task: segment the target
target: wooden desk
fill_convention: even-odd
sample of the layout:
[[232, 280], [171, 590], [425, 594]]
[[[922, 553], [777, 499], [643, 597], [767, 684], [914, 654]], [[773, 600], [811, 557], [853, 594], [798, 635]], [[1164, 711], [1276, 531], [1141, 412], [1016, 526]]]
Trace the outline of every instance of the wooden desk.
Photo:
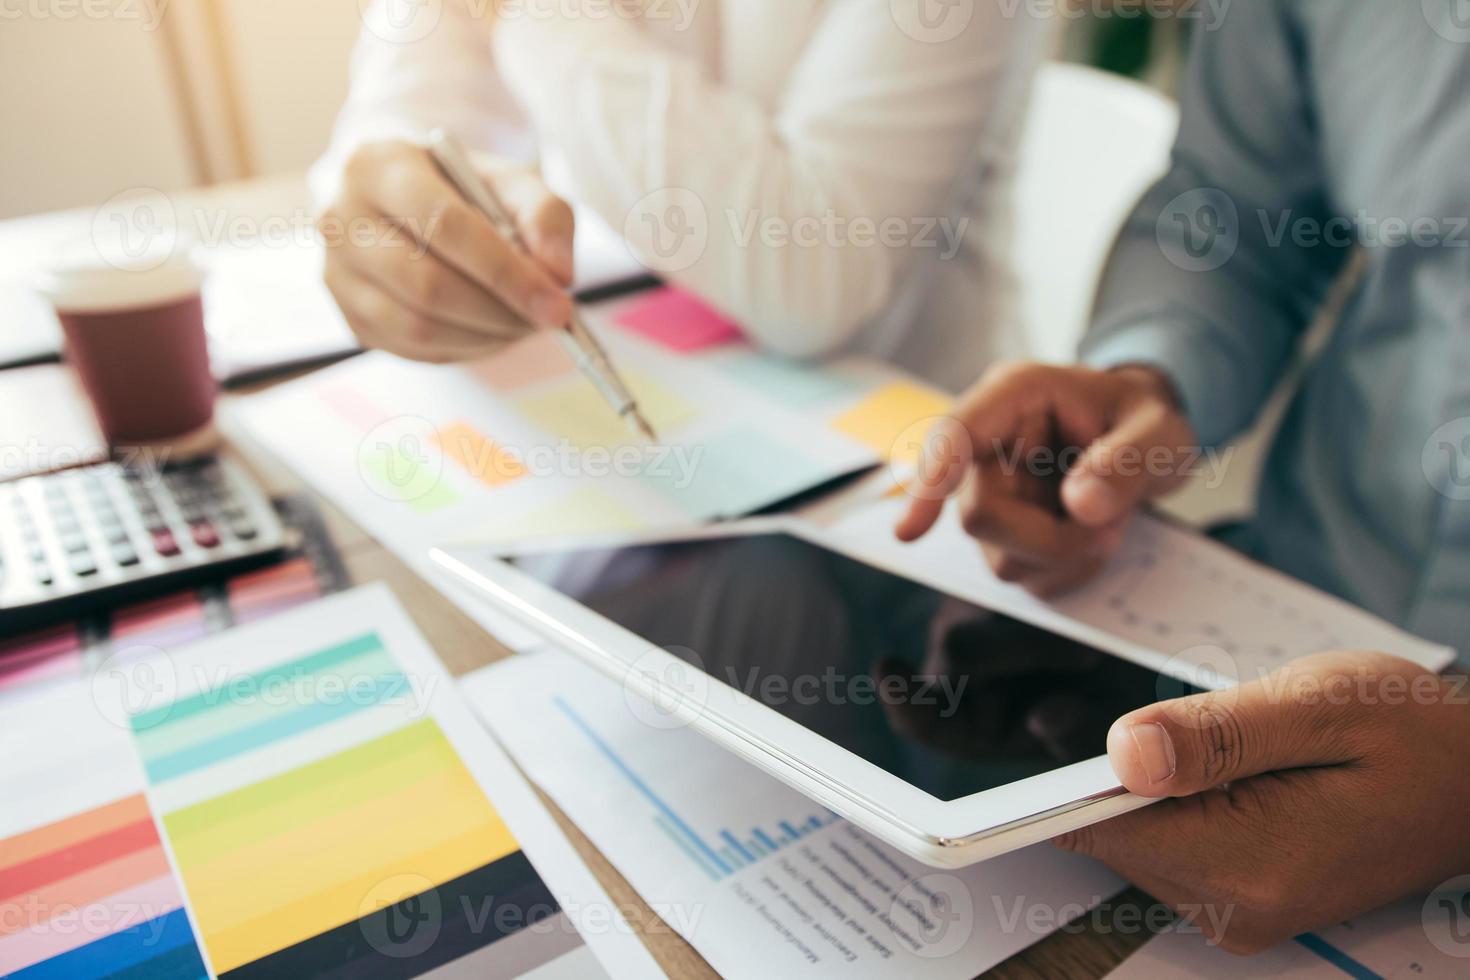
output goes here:
[[[395, 593], [451, 672], [458, 676], [512, 654], [322, 496], [312, 494], [355, 584], [384, 580]], [[984, 975], [1007, 980], [1043, 980], [1060, 977], [1084, 979], [1102, 977], [1149, 937], [1141, 924], [1152, 900], [1134, 888], [1108, 903], [1108, 912], [1054, 934]], [[700, 955], [661, 920], [554, 804], [541, 793], [541, 799], [666, 972], [674, 978], [712, 978], [717, 976]], [[300, 180], [279, 180], [217, 189], [192, 197], [232, 214], [288, 213], [303, 192]], [[309, 492], [299, 478], [246, 436], [233, 432], [228, 451], [239, 457], [274, 495]], [[74, 214], [56, 216], [55, 222], [37, 219], [0, 223], [0, 256], [8, 250], [23, 250], [24, 240], [41, 230], [49, 235], [78, 216]]]

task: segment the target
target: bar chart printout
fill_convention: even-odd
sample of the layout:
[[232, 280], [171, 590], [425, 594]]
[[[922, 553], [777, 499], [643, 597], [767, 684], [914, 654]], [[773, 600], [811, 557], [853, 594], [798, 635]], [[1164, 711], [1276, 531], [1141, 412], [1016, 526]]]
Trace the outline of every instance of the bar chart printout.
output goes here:
[[980, 973], [1049, 932], [995, 913], [996, 901], [1011, 905], [1015, 899], [1083, 910], [1122, 887], [1120, 880], [1096, 863], [1052, 848], [1032, 849], [952, 872], [930, 868], [884, 843], [630, 692], [571, 654], [549, 647], [479, 670], [461, 680], [460, 689], [531, 779], [572, 819], [639, 893], [722, 976], [763, 980], [771, 976], [855, 980], [901, 976], [924, 980], [962, 980]]
[[667, 837], [712, 880], [718, 881], [773, 854], [839, 820], [838, 816], [824, 808], [816, 807], [817, 812], [790, 820], [780, 820], [766, 827], [757, 826], [741, 828], [719, 827], [709, 834], [701, 834], [635, 772], [632, 766], [563, 698], [555, 698], [555, 705], [649, 803], [653, 823], [659, 832]]

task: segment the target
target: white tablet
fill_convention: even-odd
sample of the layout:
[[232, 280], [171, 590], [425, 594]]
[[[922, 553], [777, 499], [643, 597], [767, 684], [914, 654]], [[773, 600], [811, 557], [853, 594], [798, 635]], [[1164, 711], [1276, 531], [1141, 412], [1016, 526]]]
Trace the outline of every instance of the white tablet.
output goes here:
[[1147, 804], [1122, 790], [1104, 754], [1108, 726], [1125, 711], [1193, 689], [1131, 662], [1006, 617], [834, 549], [816, 529], [790, 518], [747, 520], [693, 532], [576, 542], [540, 542], [514, 550], [436, 550], [433, 557], [504, 610], [625, 685], [640, 716], [656, 727], [688, 725], [912, 856], [937, 867], [960, 867]]

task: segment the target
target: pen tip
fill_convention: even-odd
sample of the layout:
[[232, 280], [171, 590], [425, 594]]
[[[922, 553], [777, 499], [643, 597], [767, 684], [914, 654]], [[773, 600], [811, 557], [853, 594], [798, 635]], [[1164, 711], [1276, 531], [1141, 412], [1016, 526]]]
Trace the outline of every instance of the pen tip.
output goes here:
[[641, 413], [635, 411], [631, 416], [631, 420], [636, 431], [642, 438], [651, 443], [657, 441], [657, 437], [655, 432]]

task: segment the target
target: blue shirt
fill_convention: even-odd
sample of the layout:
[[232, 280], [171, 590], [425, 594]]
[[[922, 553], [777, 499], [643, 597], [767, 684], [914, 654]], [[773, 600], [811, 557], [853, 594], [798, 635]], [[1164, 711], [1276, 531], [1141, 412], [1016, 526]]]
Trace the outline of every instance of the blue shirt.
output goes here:
[[1256, 557], [1428, 638], [1470, 651], [1470, 1], [1251, 0], [1231, 5], [1218, 27], [1195, 35], [1172, 170], [1147, 194], [1127, 223], [1104, 276], [1094, 328], [1083, 344], [1083, 359], [1092, 366], [1149, 363], [1172, 377], [1203, 445], [1219, 445], [1248, 428], [1299, 353], [1305, 329], [1353, 255], [1360, 254], [1364, 272], [1324, 348], [1312, 358], [1270, 454], [1247, 544]]

